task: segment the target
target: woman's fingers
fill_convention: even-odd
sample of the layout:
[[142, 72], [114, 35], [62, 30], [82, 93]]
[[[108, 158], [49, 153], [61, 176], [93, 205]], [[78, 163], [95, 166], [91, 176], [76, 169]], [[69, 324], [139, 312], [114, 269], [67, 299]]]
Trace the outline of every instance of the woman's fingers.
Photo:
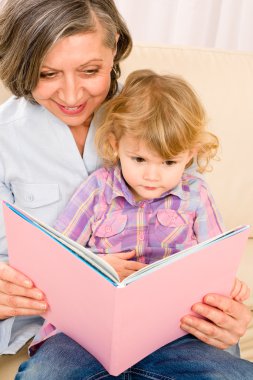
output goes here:
[[0, 262], [0, 280], [6, 281], [26, 288], [31, 288], [33, 285], [32, 281], [20, 272], [16, 270], [7, 264], [5, 263]]
[[239, 302], [228, 297], [217, 294], [209, 294], [204, 297], [203, 302], [204, 300], [204, 305], [211, 306], [212, 308], [212, 316], [210, 313], [211, 320], [217, 324], [223, 325], [227, 323], [228, 318], [220, 318], [219, 313], [215, 314], [215, 310], [219, 311], [223, 311], [225, 315], [230, 316], [236, 321], [240, 322], [247, 327], [251, 319], [251, 314], [247, 307]]
[[34, 288], [25, 288], [21, 286], [19, 286], [13, 283], [1, 280], [0, 281], [0, 292], [9, 295], [13, 295], [22, 296], [39, 300], [42, 300], [44, 297], [43, 293], [38, 289], [33, 287]]
[[251, 319], [251, 313], [245, 305], [230, 298], [215, 294], [210, 294], [204, 297], [204, 303], [197, 303], [192, 306], [192, 310], [198, 315], [190, 315], [184, 316], [181, 320], [181, 328], [187, 332], [192, 334], [204, 342], [223, 349], [228, 347], [237, 343], [239, 339], [243, 336]]
[[182, 323], [181, 328], [207, 344], [214, 346], [220, 349], [224, 349], [237, 343], [237, 336], [231, 336], [226, 330], [225, 332], [220, 328], [207, 321], [196, 318], [192, 318], [190, 324]]
[[8, 295], [0, 292], [0, 319], [4, 319], [10, 317], [16, 316], [39, 315], [43, 313], [47, 310], [47, 303], [44, 301], [37, 301], [33, 299], [25, 297], [20, 296]]
[[40, 311], [46, 309], [46, 305], [45, 301], [40, 302], [26, 297], [9, 295], [1, 293], [0, 294], [0, 304], [4, 306], [7, 306], [13, 308], [20, 308], [31, 309]]
[[4, 319], [9, 317], [21, 315], [25, 316], [28, 315], [37, 315], [41, 314], [46, 311], [47, 307], [47, 303], [45, 301], [43, 293], [38, 289], [34, 287], [32, 281], [25, 276], [21, 273], [12, 268], [8, 264], [0, 263], [0, 319]]
[[248, 299], [250, 295], [250, 288], [242, 281], [236, 278], [234, 284], [233, 288], [230, 295], [231, 297], [240, 302], [242, 302]]
[[30, 316], [41, 315], [47, 310], [45, 309], [36, 309], [22, 308], [18, 308], [7, 306], [1, 305], [0, 310], [0, 320], [3, 320], [11, 317], [22, 316]]

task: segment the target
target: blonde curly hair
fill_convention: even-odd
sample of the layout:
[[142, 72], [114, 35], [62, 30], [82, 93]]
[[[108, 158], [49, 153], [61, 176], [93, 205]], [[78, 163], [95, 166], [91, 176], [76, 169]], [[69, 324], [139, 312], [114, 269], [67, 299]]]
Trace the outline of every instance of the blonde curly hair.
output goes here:
[[149, 148], [167, 160], [171, 159], [183, 152], [189, 150], [196, 152], [193, 159], [186, 166], [190, 166], [195, 158], [197, 165], [197, 169], [200, 173], [211, 170], [210, 162], [216, 155], [219, 144], [218, 137], [206, 130], [206, 113], [199, 99], [188, 83], [180, 77], [169, 75], [160, 75], [150, 70], [136, 70], [129, 75], [120, 94], [110, 100], [104, 105], [101, 123], [96, 131], [95, 140], [98, 153], [106, 166], [115, 166], [118, 161], [110, 141], [110, 136], [114, 136], [117, 142], [125, 135], [137, 138], [145, 142]]

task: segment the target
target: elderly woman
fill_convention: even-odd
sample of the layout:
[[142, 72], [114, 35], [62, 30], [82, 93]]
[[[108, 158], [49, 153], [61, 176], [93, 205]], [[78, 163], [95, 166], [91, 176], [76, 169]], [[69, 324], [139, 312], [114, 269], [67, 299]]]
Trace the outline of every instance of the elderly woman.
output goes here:
[[[119, 62], [131, 51], [131, 37], [112, 0], [5, 0], [0, 16], [0, 78], [15, 96], [0, 107], [0, 197], [28, 211], [47, 223], [52, 224], [76, 187], [100, 165], [94, 148], [93, 135], [100, 106], [108, 99], [116, 95], [118, 89], [117, 80], [120, 74]], [[224, 349], [234, 345], [245, 332], [250, 316], [246, 306], [232, 299], [218, 295], [207, 295], [202, 303], [192, 306], [199, 315], [183, 317], [182, 327], [189, 334], [151, 354], [122, 375], [137, 379], [153, 378], [204, 379], [228, 378], [233, 379], [252, 379], [253, 364], [232, 355]], [[14, 353], [37, 332], [41, 322], [38, 316], [44, 312], [48, 306], [42, 292], [34, 286], [30, 280], [9, 266], [2, 215], [0, 225], [0, 251], [1, 255], [0, 272], [0, 345], [2, 353]], [[89, 379], [112, 378], [91, 355], [63, 333], [54, 334], [49, 330], [40, 338], [40, 345], [34, 346], [33, 356], [20, 366], [16, 379]], [[123, 267], [131, 257], [127, 252], [119, 255]], [[141, 264], [136, 261], [131, 270], [138, 270]]]

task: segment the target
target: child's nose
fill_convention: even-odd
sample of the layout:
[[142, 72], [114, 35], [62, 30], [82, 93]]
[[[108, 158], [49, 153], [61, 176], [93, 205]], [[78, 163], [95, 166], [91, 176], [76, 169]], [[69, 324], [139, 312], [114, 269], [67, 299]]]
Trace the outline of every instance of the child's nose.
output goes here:
[[159, 180], [159, 171], [157, 167], [155, 166], [157, 165], [149, 165], [146, 169], [144, 173], [144, 179], [151, 181], [155, 181]]

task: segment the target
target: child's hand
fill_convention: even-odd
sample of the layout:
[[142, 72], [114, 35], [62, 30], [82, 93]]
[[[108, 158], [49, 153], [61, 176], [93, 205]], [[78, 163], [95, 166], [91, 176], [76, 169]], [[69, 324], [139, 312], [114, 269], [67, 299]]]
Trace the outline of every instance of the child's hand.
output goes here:
[[242, 302], [248, 299], [250, 295], [250, 290], [248, 286], [243, 282], [236, 278], [235, 281], [233, 288], [230, 294], [231, 298], [239, 302]]
[[121, 281], [128, 276], [136, 271], [137, 271], [147, 265], [136, 261], [129, 260], [135, 257], [136, 253], [133, 249], [133, 251], [127, 252], [110, 254], [100, 255], [102, 259], [103, 259], [107, 262], [115, 269], [119, 276], [120, 280]]

